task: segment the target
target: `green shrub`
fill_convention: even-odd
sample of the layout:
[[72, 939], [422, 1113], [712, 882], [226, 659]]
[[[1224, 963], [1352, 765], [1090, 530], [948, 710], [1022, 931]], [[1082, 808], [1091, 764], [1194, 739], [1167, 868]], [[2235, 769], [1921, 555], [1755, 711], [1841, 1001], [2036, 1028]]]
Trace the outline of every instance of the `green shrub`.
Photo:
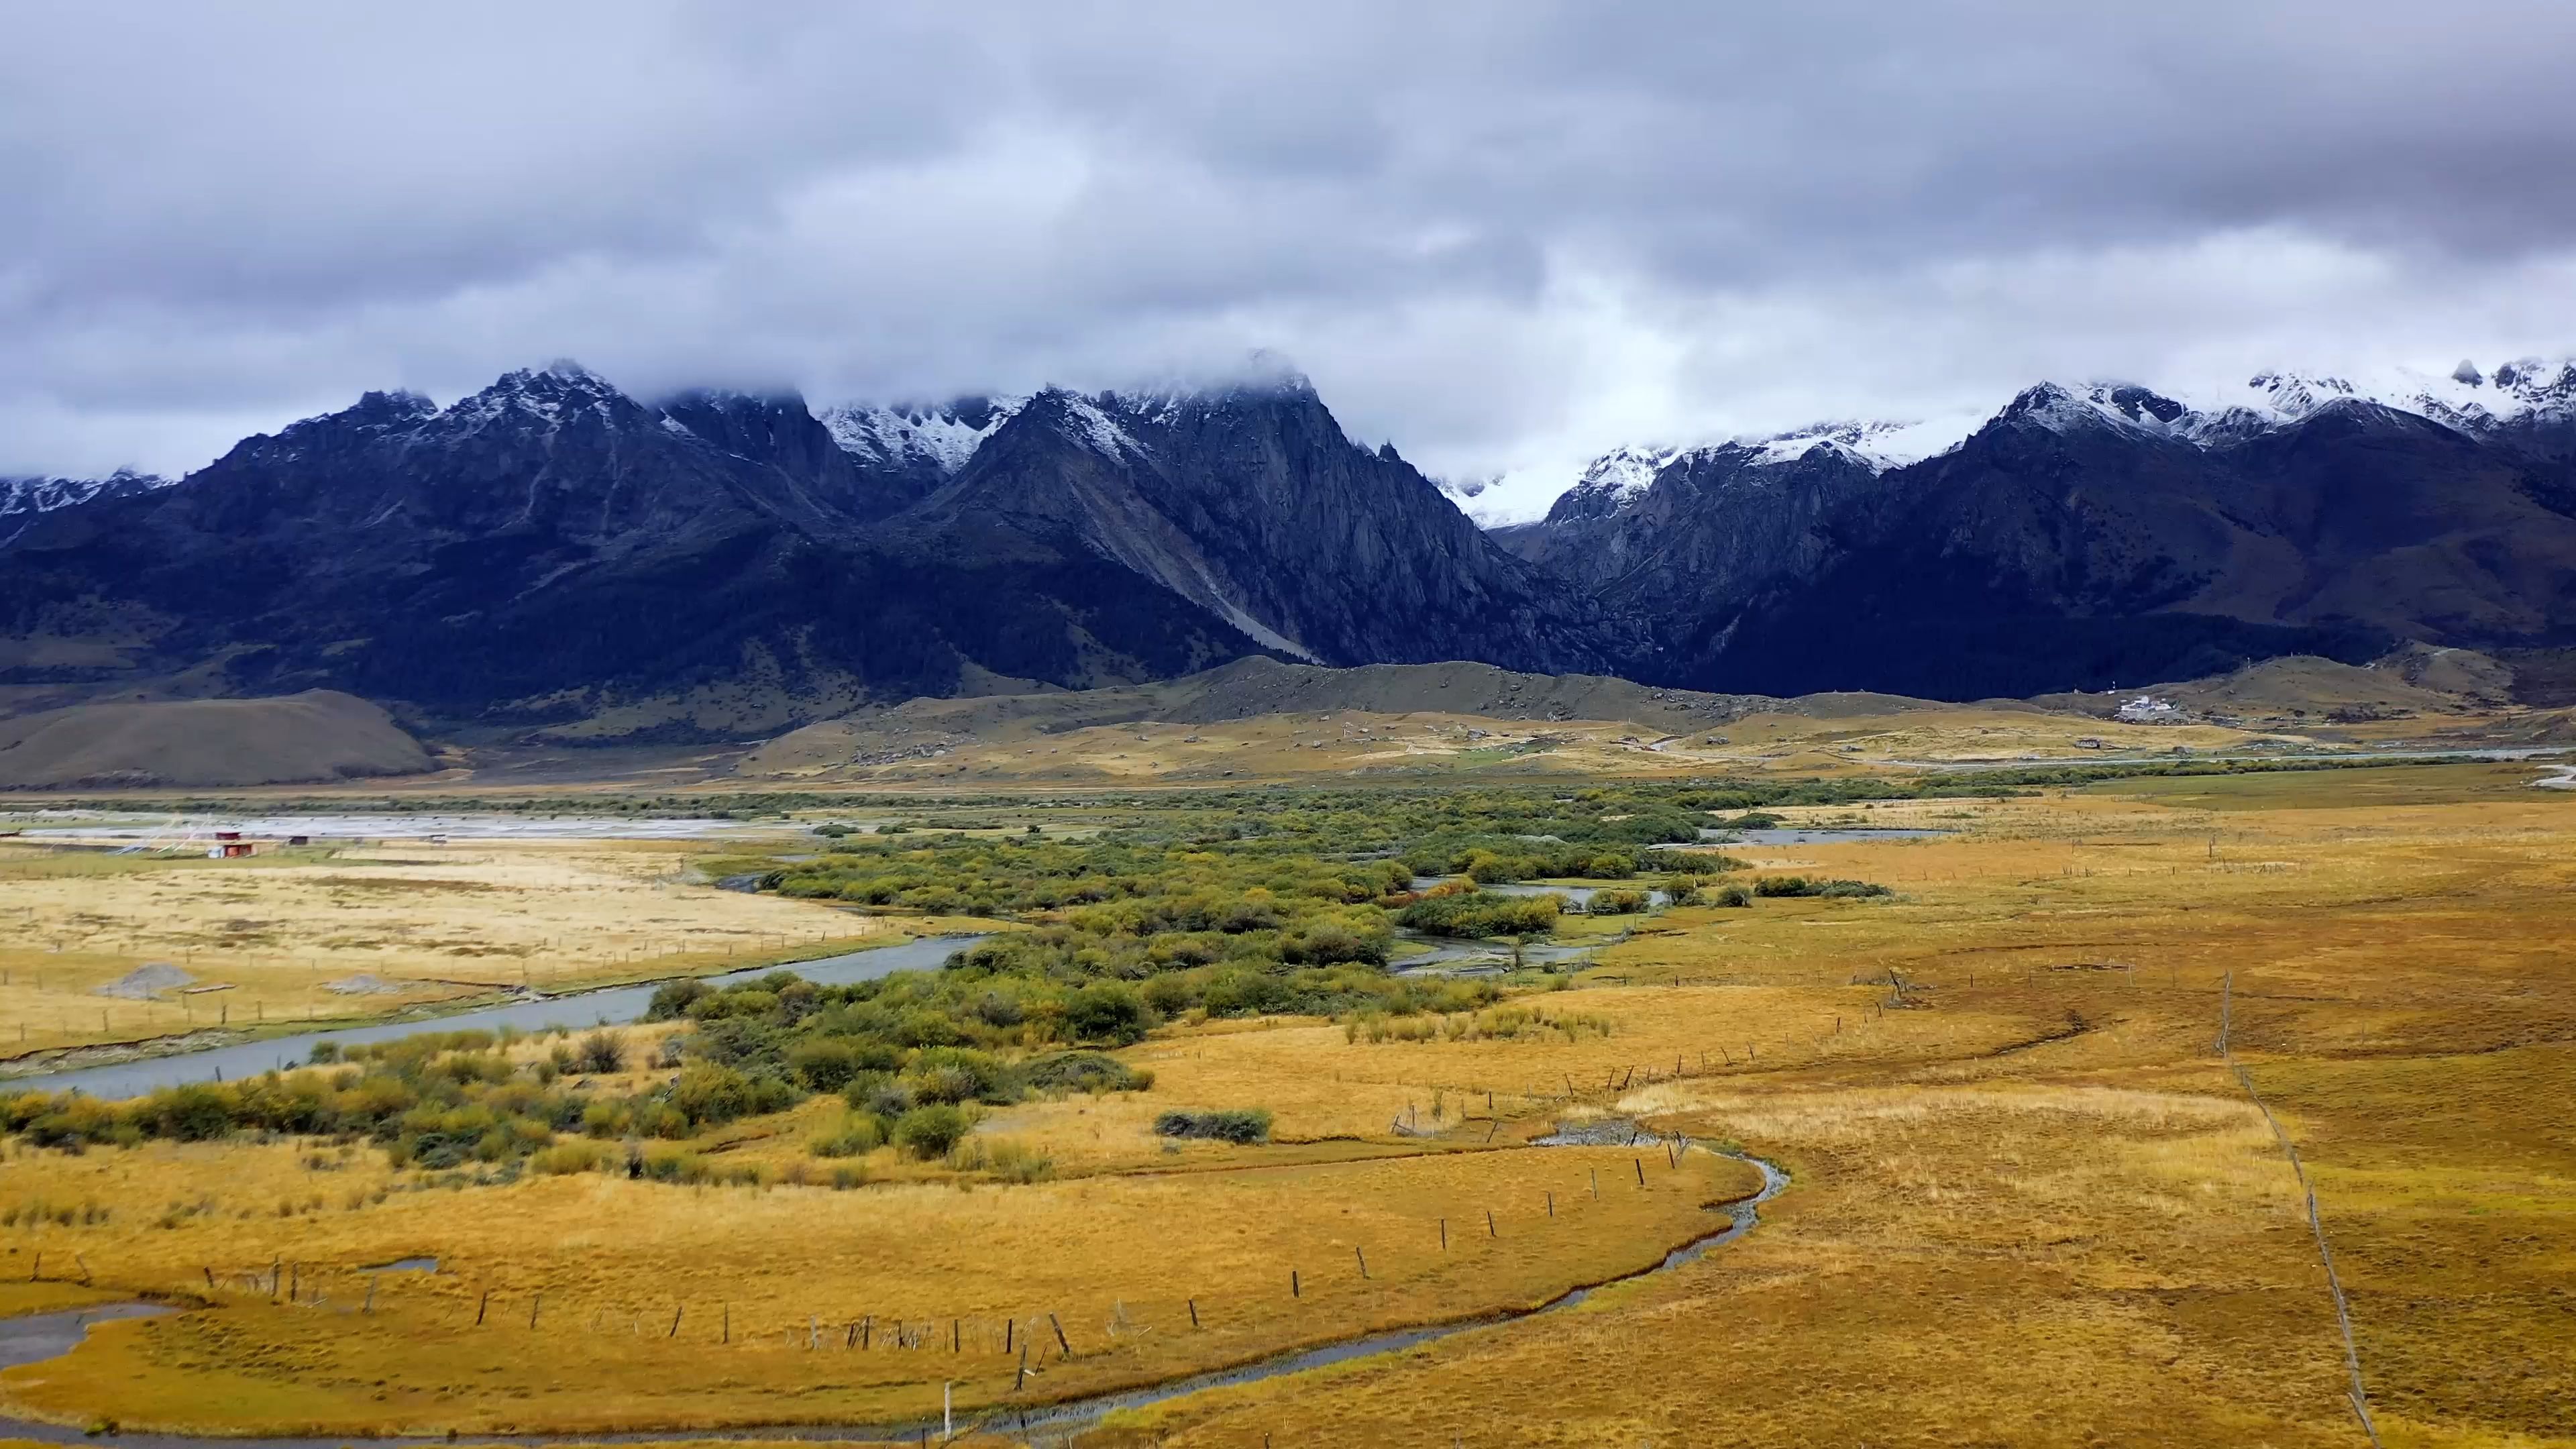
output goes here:
[[1246, 1145], [1268, 1141], [1273, 1119], [1271, 1113], [1263, 1109], [1228, 1109], [1212, 1111], [1166, 1111], [1155, 1119], [1155, 1130], [1158, 1135], [1176, 1138], [1211, 1139]]
[[1066, 1021], [1079, 1039], [1126, 1046], [1142, 1039], [1151, 1023], [1148, 1010], [1136, 989], [1123, 983], [1100, 981], [1085, 986], [1074, 994], [1066, 1009]]
[[583, 1039], [579, 1052], [579, 1070], [593, 1074], [612, 1074], [623, 1070], [627, 1059], [626, 1047], [621, 1033], [605, 1030], [591, 1032]]
[[1019, 1095], [1002, 1063], [990, 1054], [963, 1047], [928, 1047], [917, 1053], [902, 1075], [917, 1103], [1007, 1102]]
[[1711, 898], [1714, 904], [1721, 907], [1738, 908], [1751, 906], [1754, 895], [1741, 884], [1729, 883], [1719, 888]]
[[1082, 1092], [1097, 1095], [1105, 1092], [1146, 1090], [1152, 1085], [1153, 1073], [1130, 1068], [1115, 1058], [1099, 1052], [1072, 1051], [1030, 1061], [1021, 1067], [1020, 1078], [1033, 1091], [1056, 1093]]
[[707, 1181], [711, 1174], [705, 1161], [695, 1154], [675, 1147], [656, 1145], [644, 1149], [640, 1161], [640, 1175], [652, 1181], [671, 1183], [694, 1183]]
[[1646, 892], [1630, 889], [1605, 889], [1594, 892], [1586, 904], [1588, 912], [1595, 915], [1612, 915], [1641, 913], [1647, 909], [1650, 900]]
[[845, 1089], [863, 1067], [856, 1045], [846, 1040], [826, 1037], [799, 1042], [786, 1051], [785, 1058], [789, 1072], [799, 1082], [815, 1092], [837, 1093]]
[[896, 1143], [917, 1158], [929, 1160], [943, 1157], [972, 1131], [974, 1118], [966, 1108], [949, 1104], [931, 1104], [913, 1108], [896, 1120], [892, 1136]]
[[1478, 891], [1470, 893], [1426, 896], [1405, 907], [1397, 917], [1403, 925], [1429, 935], [1457, 938], [1546, 935], [1553, 930], [1565, 899], [1559, 895], [1508, 896]]
[[1768, 897], [1854, 899], [1887, 897], [1893, 893], [1889, 887], [1875, 883], [1846, 879], [1828, 879], [1788, 876], [1784, 877], [1765, 877], [1757, 881], [1754, 888], [1757, 895]]
[[571, 1138], [536, 1151], [529, 1159], [529, 1167], [540, 1174], [567, 1175], [599, 1170], [611, 1160], [611, 1150], [600, 1142]]
[[845, 1115], [833, 1129], [812, 1139], [808, 1149], [814, 1157], [832, 1159], [862, 1156], [881, 1147], [887, 1141], [884, 1120], [867, 1112], [852, 1112]]

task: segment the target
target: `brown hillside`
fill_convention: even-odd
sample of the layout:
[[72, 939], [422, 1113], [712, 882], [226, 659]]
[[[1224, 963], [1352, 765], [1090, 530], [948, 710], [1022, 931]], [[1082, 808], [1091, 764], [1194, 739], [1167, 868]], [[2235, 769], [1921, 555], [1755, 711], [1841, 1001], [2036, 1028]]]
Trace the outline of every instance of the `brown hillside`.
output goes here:
[[379, 706], [337, 691], [311, 691], [291, 696], [241, 700], [138, 701], [76, 705], [0, 722], [0, 789], [93, 788], [135, 786], [224, 787], [315, 782], [419, 773], [435, 768], [428, 753]]

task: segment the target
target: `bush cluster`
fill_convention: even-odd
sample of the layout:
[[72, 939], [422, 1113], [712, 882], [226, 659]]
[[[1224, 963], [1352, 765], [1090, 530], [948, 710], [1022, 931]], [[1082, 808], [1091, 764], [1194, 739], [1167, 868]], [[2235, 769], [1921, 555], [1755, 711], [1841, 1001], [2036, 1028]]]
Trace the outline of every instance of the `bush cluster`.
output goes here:
[[1259, 1109], [1228, 1109], [1209, 1111], [1166, 1111], [1155, 1119], [1155, 1132], [1164, 1137], [1217, 1140], [1247, 1145], [1268, 1141], [1273, 1119], [1270, 1111]]
[[1859, 880], [1812, 878], [1802, 876], [1763, 877], [1755, 882], [1754, 895], [1765, 897], [1807, 897], [1841, 899], [1864, 899], [1890, 896], [1894, 893], [1884, 885]]
[[1434, 890], [1404, 907], [1397, 917], [1403, 926], [1430, 936], [1477, 939], [1511, 936], [1544, 936], [1554, 929], [1566, 898], [1553, 894], [1515, 896], [1477, 890]]

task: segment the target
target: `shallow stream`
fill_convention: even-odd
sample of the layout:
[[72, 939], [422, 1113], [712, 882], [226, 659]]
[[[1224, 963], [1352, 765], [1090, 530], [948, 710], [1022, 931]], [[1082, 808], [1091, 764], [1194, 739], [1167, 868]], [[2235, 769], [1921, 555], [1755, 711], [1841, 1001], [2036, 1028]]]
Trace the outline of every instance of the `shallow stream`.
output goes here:
[[[75, 1089], [100, 1098], [125, 1098], [181, 1083], [232, 1080], [308, 1063], [313, 1045], [326, 1041], [344, 1045], [382, 1043], [425, 1032], [513, 1029], [530, 1033], [554, 1027], [578, 1029], [640, 1021], [660, 983], [656, 982], [530, 997], [493, 1006], [399, 1021], [296, 1034], [125, 1062], [0, 1079], [0, 1088]], [[696, 978], [718, 987], [750, 982], [782, 969], [820, 984], [837, 985], [881, 977], [898, 971], [936, 969], [955, 951], [968, 949], [987, 937], [969, 935], [931, 937], [859, 951]]]

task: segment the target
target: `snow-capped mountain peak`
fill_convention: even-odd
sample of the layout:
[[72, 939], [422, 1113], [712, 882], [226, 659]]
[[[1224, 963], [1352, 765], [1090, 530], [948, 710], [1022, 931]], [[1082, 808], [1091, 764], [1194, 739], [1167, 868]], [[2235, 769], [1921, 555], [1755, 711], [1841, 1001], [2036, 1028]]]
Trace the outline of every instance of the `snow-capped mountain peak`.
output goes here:
[[987, 398], [971, 397], [940, 404], [845, 404], [825, 409], [817, 415], [841, 449], [866, 464], [928, 466], [944, 477], [960, 471], [985, 439], [1028, 403], [1026, 397]]
[[481, 391], [460, 399], [438, 414], [437, 423], [443, 428], [471, 432], [480, 430], [510, 416], [520, 415], [559, 427], [586, 410], [607, 418], [626, 408], [641, 412], [641, 407], [605, 379], [570, 359], [559, 359], [543, 368], [509, 371]]
[[1050, 390], [1040, 396], [1055, 405], [1067, 434], [1114, 461], [1129, 452], [1143, 454], [1146, 450], [1109, 411], [1109, 406], [1117, 406], [1119, 401], [1113, 394], [1102, 394], [1098, 399], [1063, 390]]
[[106, 477], [81, 479], [36, 477], [0, 478], [0, 517], [41, 513], [102, 499], [124, 496], [170, 486], [174, 480], [121, 468]]
[[1821, 422], [1767, 436], [1738, 438], [1734, 445], [1759, 451], [1763, 463], [1784, 463], [1802, 458], [1821, 446], [1879, 472], [1916, 462], [1953, 447], [1967, 435], [1955, 419], [1917, 419], [1913, 420], [1841, 421]]
[[2239, 386], [2219, 389], [2202, 407], [2213, 416], [2235, 415], [2263, 426], [2287, 425], [2339, 404], [2372, 404], [2420, 416], [2473, 433], [2530, 418], [2576, 418], [2576, 361], [2525, 357], [2483, 369], [2472, 359], [2464, 359], [2445, 374], [2393, 367], [2359, 375], [2311, 374], [2274, 370], [2258, 373]]

